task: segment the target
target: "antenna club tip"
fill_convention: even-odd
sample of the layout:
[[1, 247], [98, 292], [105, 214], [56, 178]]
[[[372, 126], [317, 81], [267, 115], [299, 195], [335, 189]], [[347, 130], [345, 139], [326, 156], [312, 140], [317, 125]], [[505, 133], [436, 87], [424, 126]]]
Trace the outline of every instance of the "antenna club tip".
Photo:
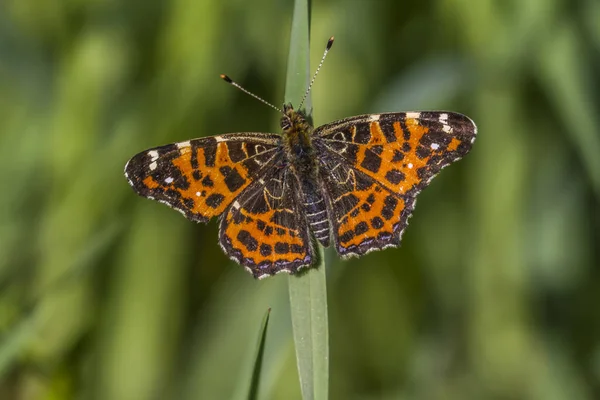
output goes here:
[[232, 83], [233, 81], [228, 76], [224, 74], [220, 74], [220, 78], [227, 82], [228, 83]]
[[331, 36], [329, 39], [326, 47], [328, 51], [332, 46], [334, 41], [334, 36]]

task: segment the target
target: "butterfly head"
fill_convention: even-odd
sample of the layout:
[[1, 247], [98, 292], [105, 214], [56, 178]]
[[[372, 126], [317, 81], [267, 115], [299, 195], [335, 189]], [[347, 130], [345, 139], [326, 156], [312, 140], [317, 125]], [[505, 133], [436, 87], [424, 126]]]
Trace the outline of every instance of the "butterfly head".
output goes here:
[[304, 112], [300, 110], [296, 111], [293, 107], [291, 103], [283, 105], [283, 114], [280, 121], [280, 126], [284, 133], [290, 134], [291, 132], [299, 130], [304, 131], [311, 131], [312, 128]]

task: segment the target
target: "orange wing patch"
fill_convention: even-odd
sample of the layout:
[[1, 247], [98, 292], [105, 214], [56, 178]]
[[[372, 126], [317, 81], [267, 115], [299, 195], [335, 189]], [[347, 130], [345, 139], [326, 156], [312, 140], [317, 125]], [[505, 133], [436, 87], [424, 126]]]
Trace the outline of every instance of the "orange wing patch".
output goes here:
[[261, 169], [267, 167], [277, 158], [278, 135], [264, 135], [257, 137], [247, 134], [232, 134], [218, 137], [211, 137], [159, 147], [140, 153], [132, 158], [126, 166], [125, 172], [130, 184], [138, 194], [162, 202], [181, 212], [189, 219], [204, 222], [215, 216], [220, 215], [242, 191], [252, 183]]
[[272, 177], [255, 183], [244, 192], [240, 198], [233, 202], [221, 222], [220, 231], [220, 243], [226, 253], [233, 259], [245, 267], [258, 279], [280, 272], [295, 273], [299, 269], [312, 263], [313, 256], [307, 226], [302, 214], [298, 211], [298, 205], [294, 197], [293, 178], [287, 174], [285, 170], [274, 170]]
[[404, 138], [404, 140], [386, 141], [380, 122], [370, 122], [369, 127], [372, 138], [368, 144], [359, 146], [356, 165], [358, 169], [377, 180], [395, 193], [404, 194], [421, 182], [421, 178], [416, 172], [427, 166], [433, 152], [422, 151], [422, 158], [416, 154], [417, 149], [426, 150], [420, 143], [424, 136], [429, 132], [429, 128], [422, 126], [413, 118], [409, 118], [404, 121], [405, 131], [401, 126], [400, 120], [392, 122], [393, 138]]

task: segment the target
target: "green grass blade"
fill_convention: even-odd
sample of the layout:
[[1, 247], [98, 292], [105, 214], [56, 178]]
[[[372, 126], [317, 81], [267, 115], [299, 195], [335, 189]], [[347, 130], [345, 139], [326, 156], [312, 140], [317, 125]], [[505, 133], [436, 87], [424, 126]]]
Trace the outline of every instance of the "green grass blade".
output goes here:
[[[329, 359], [328, 332], [326, 278], [323, 249], [319, 246], [319, 264], [301, 276], [289, 276], [289, 291], [292, 323], [298, 370], [303, 399], [328, 399]], [[294, 9], [288, 65], [285, 100], [297, 106], [308, 85], [310, 77], [309, 46], [309, 35], [310, 25], [309, 16], [310, 6], [308, 0], [296, 0]], [[308, 116], [312, 113], [310, 95], [304, 102]]]
[[300, 381], [303, 399], [328, 399], [329, 360], [327, 299], [324, 256], [323, 248], [319, 245], [320, 264], [301, 276], [289, 276], [289, 290], [292, 322], [298, 370]]
[[[289, 53], [285, 95], [285, 102], [297, 106], [307, 89], [310, 77], [310, 62], [309, 58], [310, 50], [309, 29], [310, 25], [309, 18], [309, 9], [310, 5], [308, 0], [297, 0], [295, 1], [290, 40], [290, 49]], [[312, 108], [309, 94], [305, 102], [307, 116], [312, 114]]]
[[252, 373], [251, 378], [250, 386], [247, 397], [249, 400], [253, 400], [257, 399], [263, 360], [266, 338], [267, 330], [271, 309], [269, 308], [265, 314], [262, 321], [257, 343], [256, 352], [254, 359], [254, 364]]

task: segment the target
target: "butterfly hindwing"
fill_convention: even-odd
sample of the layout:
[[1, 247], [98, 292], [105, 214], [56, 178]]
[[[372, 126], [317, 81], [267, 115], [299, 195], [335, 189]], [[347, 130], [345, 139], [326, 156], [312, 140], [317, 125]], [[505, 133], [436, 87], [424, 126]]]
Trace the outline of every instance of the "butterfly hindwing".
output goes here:
[[328, 204], [334, 241], [337, 251], [341, 256], [360, 255], [376, 250], [398, 245], [403, 231], [414, 206], [414, 198], [394, 193], [367, 175], [349, 166], [345, 160], [338, 155], [332, 154], [321, 161], [321, 177]]
[[207, 222], [210, 218], [220, 215], [233, 200], [256, 179], [263, 169], [267, 169], [281, 150], [279, 144], [280, 136], [272, 134], [250, 133], [241, 133], [203, 138], [162, 146], [139, 153], [130, 160], [125, 167], [125, 174], [129, 183], [139, 195], [162, 202], [183, 213], [188, 219], [200, 222]]
[[296, 273], [299, 268], [310, 265], [313, 260], [313, 253], [307, 224], [299, 206], [297, 182], [289, 169], [281, 167], [272, 169], [246, 189], [229, 207], [221, 218], [219, 238], [221, 246], [230, 257], [250, 271], [255, 277], [260, 278], [281, 272]]

